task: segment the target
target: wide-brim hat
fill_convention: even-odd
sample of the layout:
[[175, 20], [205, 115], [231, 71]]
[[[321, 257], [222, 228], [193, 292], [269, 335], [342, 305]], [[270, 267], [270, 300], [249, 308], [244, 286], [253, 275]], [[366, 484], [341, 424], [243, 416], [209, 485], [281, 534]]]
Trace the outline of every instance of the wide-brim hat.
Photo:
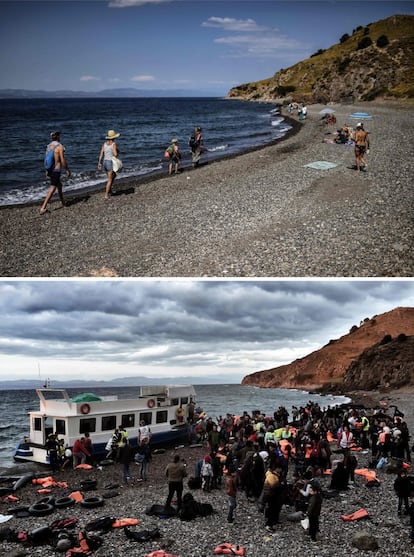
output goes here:
[[113, 130], [109, 130], [107, 134], [106, 139], [115, 139], [119, 137], [120, 135], [120, 133], [118, 133]]

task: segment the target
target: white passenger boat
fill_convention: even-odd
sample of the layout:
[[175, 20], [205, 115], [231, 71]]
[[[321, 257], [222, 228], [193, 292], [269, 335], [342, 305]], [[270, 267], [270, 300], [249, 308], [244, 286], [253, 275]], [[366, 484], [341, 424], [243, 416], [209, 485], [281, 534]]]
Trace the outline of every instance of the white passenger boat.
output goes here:
[[14, 457], [15, 461], [31, 461], [47, 464], [49, 460], [45, 446], [49, 434], [56, 433], [59, 439], [63, 439], [65, 447], [72, 448], [75, 441], [88, 432], [93, 443], [94, 455], [103, 456], [107, 453], [105, 448], [115, 429], [121, 425], [127, 432], [132, 447], [137, 445], [138, 428], [142, 419], [151, 429], [151, 446], [155, 448], [176, 444], [185, 443], [189, 438], [189, 428], [187, 420], [189, 413], [194, 407], [196, 394], [193, 385], [165, 385], [163, 386], [146, 386], [137, 388], [137, 397], [120, 399], [116, 396], [79, 396], [71, 399], [65, 389], [41, 388], [36, 390], [40, 403], [39, 410], [29, 413], [30, 425], [30, 433], [15, 449]]

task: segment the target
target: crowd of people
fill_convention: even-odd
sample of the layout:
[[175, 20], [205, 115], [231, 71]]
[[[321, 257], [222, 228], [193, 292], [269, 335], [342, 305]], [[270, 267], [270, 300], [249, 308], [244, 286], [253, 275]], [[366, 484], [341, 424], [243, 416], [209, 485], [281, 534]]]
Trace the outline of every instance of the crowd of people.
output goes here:
[[279, 515], [283, 505], [288, 504], [310, 520], [308, 530], [311, 540], [315, 541], [319, 526], [319, 518], [323, 499], [320, 479], [326, 474], [330, 476], [329, 489], [330, 497], [354, 485], [358, 450], [371, 454], [370, 467], [375, 470], [392, 461], [398, 472], [394, 487], [398, 500], [398, 513], [410, 514], [413, 527], [411, 538], [414, 543], [414, 502], [409, 506], [409, 497], [414, 495], [414, 479], [409, 476], [403, 466], [409, 467], [414, 446], [410, 448], [410, 433], [403, 414], [394, 406], [393, 416], [378, 409], [369, 414], [363, 409], [350, 406], [320, 408], [318, 404], [310, 402], [305, 407], [293, 407], [291, 416], [284, 407], [280, 407], [272, 416], [265, 416], [258, 412], [236, 416], [228, 414], [217, 419], [208, 418], [197, 421], [192, 431], [192, 441], [204, 443], [210, 449], [207, 455], [196, 465], [195, 478], [200, 478], [199, 486], [206, 491], [224, 486], [229, 499], [229, 523], [234, 520], [237, 490], [241, 491], [264, 512], [266, 529], [272, 532], [279, 521]]
[[[397, 473], [394, 485], [398, 514], [410, 514], [412, 525], [411, 538], [414, 543], [414, 502], [409, 503], [409, 498], [414, 496], [414, 478], [407, 474], [414, 446], [410, 447], [410, 433], [402, 412], [396, 407], [388, 414], [380, 408], [368, 414], [365, 409], [350, 405], [322, 408], [316, 403], [310, 402], [301, 408], [293, 407], [290, 413], [282, 405], [269, 417], [257, 411], [236, 416], [229, 413], [214, 419], [196, 411], [188, 417], [189, 444], [203, 446], [207, 454], [196, 463], [193, 475], [188, 480], [189, 488], [199, 488], [206, 492], [224, 489], [228, 502], [228, 522], [233, 523], [237, 506], [237, 497], [240, 492], [264, 514], [265, 528], [272, 533], [278, 523], [281, 510], [286, 504], [302, 517], [308, 519], [308, 532], [312, 541], [316, 541], [319, 528], [319, 517], [324, 499], [321, 478], [329, 473], [329, 495], [346, 490], [354, 485], [358, 451], [363, 451], [370, 456], [370, 467], [377, 470], [392, 461]], [[125, 428], [117, 427], [108, 441], [106, 459], [110, 458], [121, 464], [121, 479], [126, 485], [131, 478], [130, 463], [134, 461], [140, 466], [137, 481], [146, 481], [152, 456], [150, 427], [142, 420], [137, 433], [137, 447], [132, 448]], [[72, 460], [74, 468], [83, 463], [96, 464], [90, 438], [87, 433], [75, 442], [72, 451], [64, 448], [57, 435], [50, 435], [47, 442], [51, 468], [64, 467]], [[189, 475], [186, 464], [177, 451], [164, 472], [169, 486], [164, 508], [170, 508], [175, 494], [178, 513], [180, 511], [185, 480]]]
[[[47, 145], [45, 155], [45, 164], [46, 176], [50, 181], [49, 189], [39, 211], [42, 216], [48, 211], [48, 205], [57, 189], [62, 208], [66, 206], [61, 178], [62, 173], [65, 169], [69, 178], [71, 174], [65, 155], [65, 149], [60, 139], [61, 131], [54, 131], [50, 133], [51, 142]], [[115, 140], [122, 135], [114, 130], [108, 130], [105, 140], [101, 148], [98, 160], [98, 170], [102, 170], [106, 173], [107, 179], [105, 189], [104, 199], [108, 200], [112, 194], [113, 186], [115, 180], [118, 172], [122, 169], [122, 161], [118, 158], [119, 154], [119, 149]], [[202, 154], [206, 151], [202, 133], [202, 127], [196, 126], [189, 140], [189, 147], [191, 152], [193, 169], [199, 166]], [[164, 153], [164, 157], [168, 162], [168, 171], [169, 175], [179, 173], [179, 167], [182, 156], [178, 143], [178, 139], [174, 137]]]

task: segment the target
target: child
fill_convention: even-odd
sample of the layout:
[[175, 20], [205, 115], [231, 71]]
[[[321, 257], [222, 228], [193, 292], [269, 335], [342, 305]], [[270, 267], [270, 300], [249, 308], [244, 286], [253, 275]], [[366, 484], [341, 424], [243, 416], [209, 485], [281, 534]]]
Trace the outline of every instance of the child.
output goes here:
[[175, 137], [171, 141], [171, 145], [167, 148], [164, 154], [165, 158], [169, 159], [169, 175], [172, 175], [173, 165], [175, 166], [174, 170], [175, 174], [178, 174], [179, 165], [179, 161], [181, 158], [181, 154], [179, 150], [178, 141]]
[[402, 511], [402, 505], [404, 502], [405, 511], [407, 515], [409, 511], [409, 506], [408, 499], [410, 494], [411, 488], [411, 484], [409, 479], [405, 470], [400, 470], [397, 477], [394, 482], [394, 489], [398, 497], [398, 514], [400, 515]]
[[234, 468], [230, 466], [227, 470], [225, 478], [225, 491], [228, 496], [228, 511], [227, 522], [231, 524], [234, 522], [234, 512], [236, 508], [237, 504], [236, 498], [237, 494], [237, 483], [236, 474]]
[[322, 502], [322, 498], [319, 481], [314, 480], [311, 482], [310, 493], [310, 497], [308, 509], [307, 513], [309, 520], [309, 534], [312, 541], [316, 542], [316, 534], [319, 530], [319, 518], [321, 510]]
[[211, 459], [210, 455], [205, 455], [204, 460], [201, 468], [202, 486], [203, 491], [210, 491], [210, 486], [211, 480], [213, 476], [213, 471], [211, 463]]

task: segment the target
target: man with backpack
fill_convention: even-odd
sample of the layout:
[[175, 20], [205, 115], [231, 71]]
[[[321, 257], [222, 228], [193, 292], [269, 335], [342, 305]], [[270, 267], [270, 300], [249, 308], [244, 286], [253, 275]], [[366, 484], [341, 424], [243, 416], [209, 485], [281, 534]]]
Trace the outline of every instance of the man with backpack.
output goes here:
[[65, 204], [63, 195], [61, 179], [61, 172], [63, 168], [66, 169], [67, 176], [70, 177], [71, 173], [64, 155], [64, 148], [60, 141], [60, 131], [56, 131], [49, 134], [52, 140], [46, 148], [45, 163], [46, 174], [50, 181], [50, 187], [45, 199], [40, 209], [40, 214], [42, 215], [46, 213], [48, 209], [48, 204], [57, 188], [59, 197], [63, 208]]
[[202, 131], [201, 127], [196, 127], [192, 135], [189, 140], [189, 146], [191, 150], [192, 154], [192, 160], [193, 168], [198, 167], [200, 160], [202, 152], [205, 150], [203, 146], [203, 140]]

